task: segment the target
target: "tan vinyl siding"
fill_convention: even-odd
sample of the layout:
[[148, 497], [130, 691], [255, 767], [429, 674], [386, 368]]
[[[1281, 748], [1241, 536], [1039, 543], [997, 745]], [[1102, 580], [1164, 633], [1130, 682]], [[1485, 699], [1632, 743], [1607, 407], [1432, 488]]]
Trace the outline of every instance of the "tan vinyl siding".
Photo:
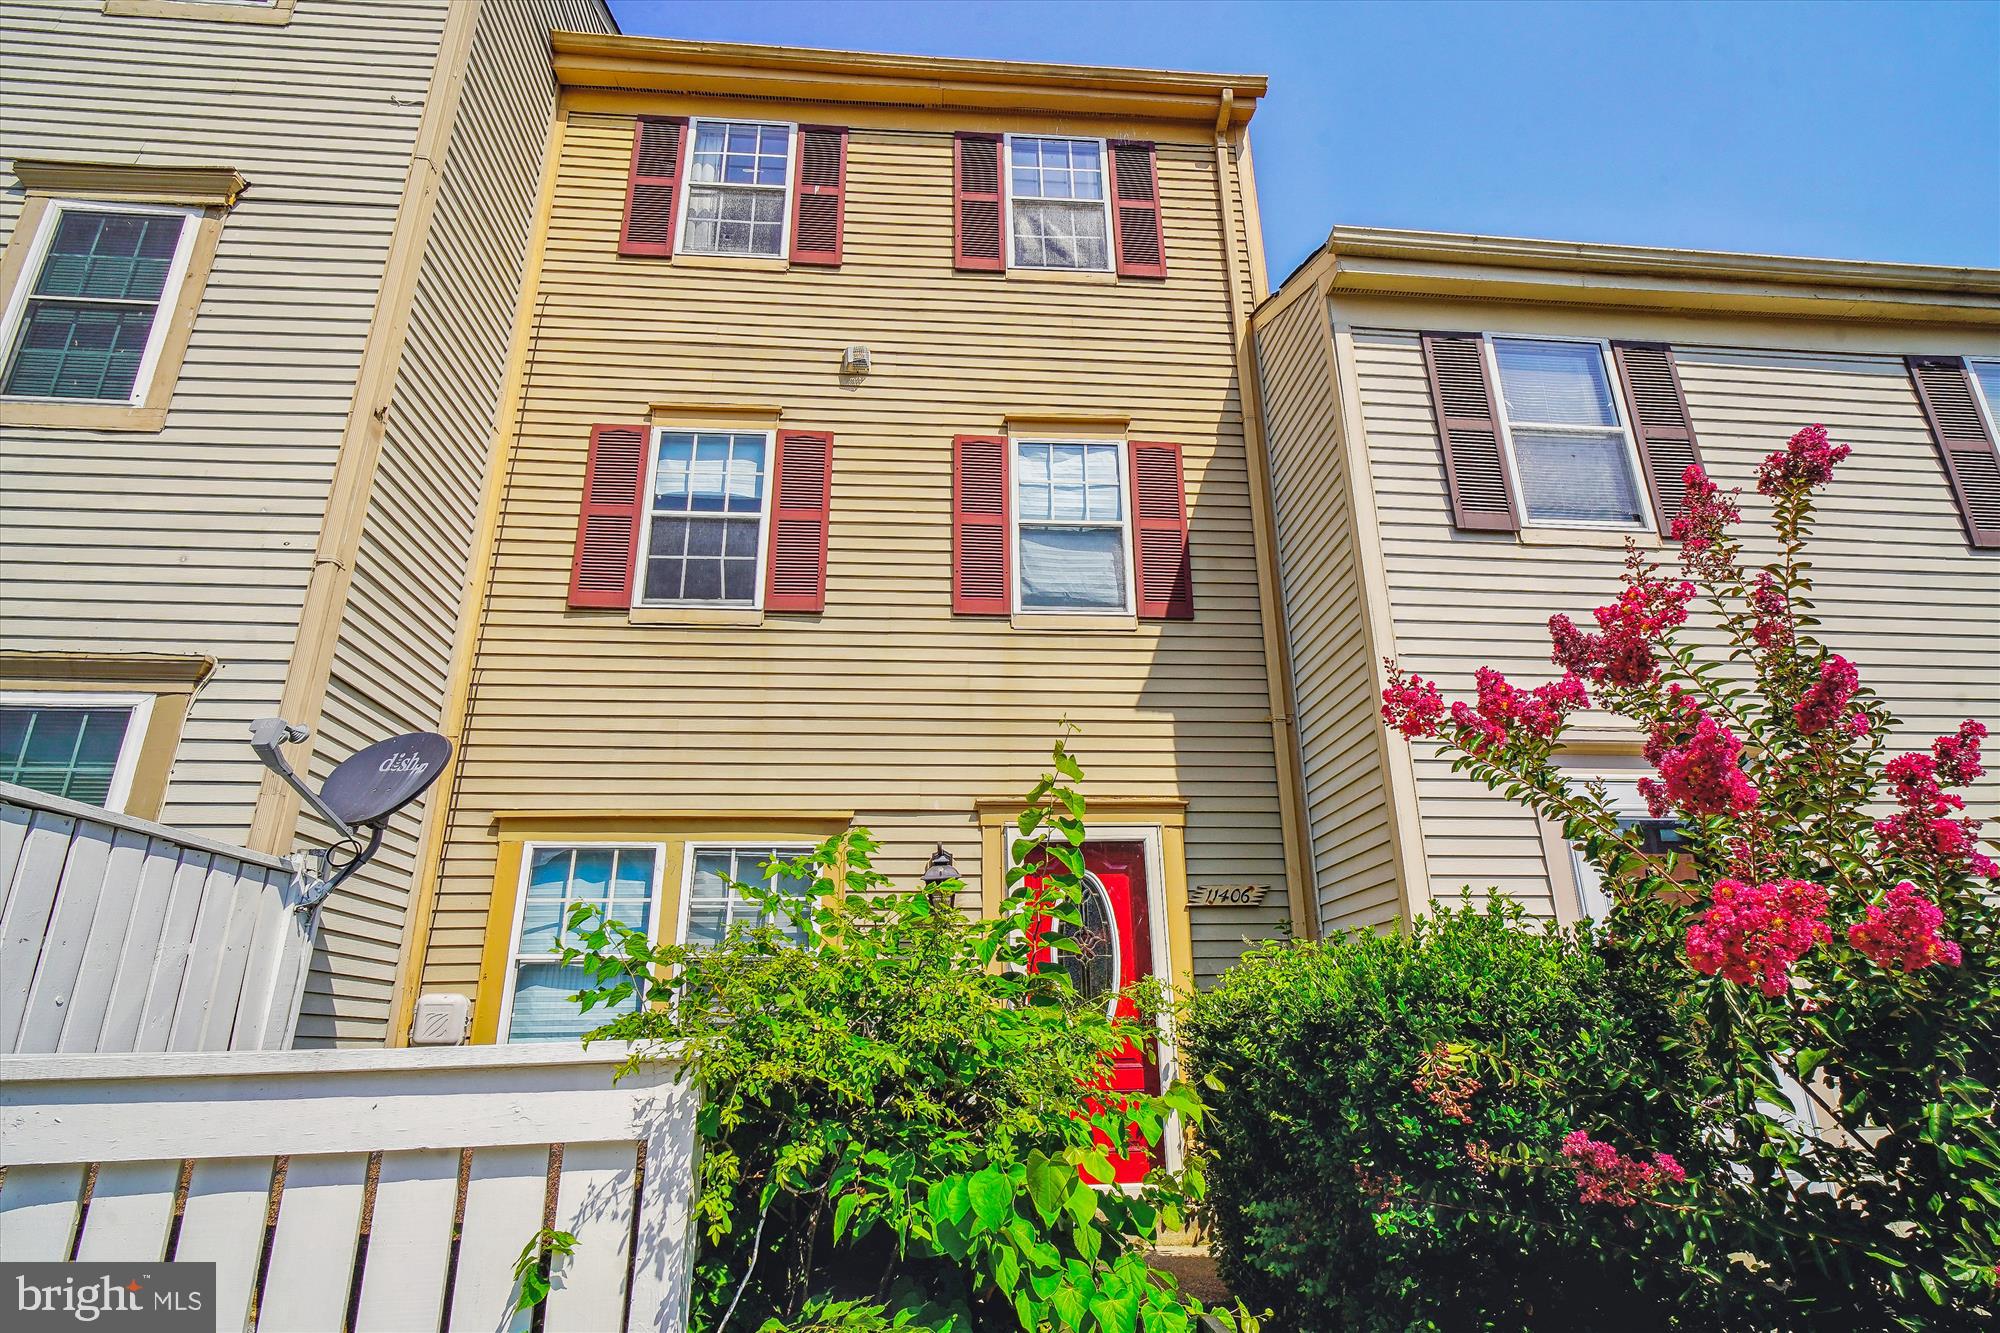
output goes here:
[[[1704, 462], [1724, 487], [1742, 487], [1747, 530], [1755, 535], [1767, 510], [1754, 488], [1755, 465], [1797, 429], [1816, 420], [1855, 451], [1824, 495], [1813, 552], [1822, 640], [1847, 655], [1907, 726], [1899, 748], [1916, 748], [1967, 716], [2000, 723], [2000, 553], [1969, 549], [1899, 353], [1782, 350], [1783, 332], [1765, 332], [1775, 346], [1730, 346], [1696, 320], [1672, 340]], [[1530, 683], [1551, 677], [1545, 619], [1557, 610], [1582, 619], [1614, 589], [1622, 554], [1613, 542], [1549, 533], [1541, 545], [1453, 531], [1417, 338], [1411, 330], [1361, 329], [1355, 335], [1361, 396], [1399, 659], [1454, 694], [1470, 693], [1473, 668], [1488, 663]], [[1551, 910], [1548, 872], [1534, 819], [1524, 809], [1458, 776], [1421, 743], [1415, 748], [1419, 806], [1432, 895], [1453, 898], [1462, 885], [1505, 890], [1541, 913]], [[1572, 315], [1547, 331], [1627, 336], [1614, 313], [1584, 331]], [[1990, 809], [2000, 796], [2000, 774], [1989, 773], [1972, 800]], [[1937, 351], [1963, 350], [1965, 334], [1930, 334]], [[1452, 327], [1478, 327], [1479, 311], [1461, 308]], [[1837, 335], [1849, 345], [1867, 346], [1868, 332], [1858, 328]], [[1515, 313], [1508, 327], [1533, 332], [1533, 317]], [[1773, 554], [1753, 543], [1753, 559]], [[1818, 330], [1800, 342], [1825, 342]]]
[[[492, 813], [507, 809], [852, 809], [885, 840], [884, 865], [907, 883], [940, 839], [976, 881], [980, 857], [974, 798], [1025, 793], [1068, 718], [1090, 795], [1186, 797], [1189, 882], [1273, 884], [1264, 907], [1194, 914], [1196, 971], [1209, 976], [1285, 920], [1283, 856], [1241, 422], [1211, 147], [1162, 142], [1158, 156], [1169, 279], [1079, 284], [952, 271], [952, 141], [948, 128], [854, 128], [849, 140], [844, 263], [838, 270], [761, 271], [619, 257], [615, 251], [633, 132], [630, 115], [573, 113], [568, 124], [528, 366], [522, 428], [507, 481], [424, 985], [469, 990], [475, 983], [492, 879]], [[568, 612], [564, 605], [589, 425], [643, 420], [657, 401], [780, 405], [785, 428], [828, 429], [835, 435], [826, 612], [770, 616], [758, 627], [634, 626], [619, 612]], [[950, 609], [952, 435], [1000, 431], [1006, 413], [1130, 413], [1130, 438], [1180, 441], [1186, 452], [1197, 620], [1094, 633], [1013, 630], [1004, 619], [954, 618]], [[841, 382], [840, 349], [856, 342], [872, 349], [874, 370], [863, 382]], [[729, 110], [660, 99], [661, 114]], [[794, 118], [838, 122], [839, 109], [811, 105]]]
[[1363, 621], [1365, 607], [1328, 335], [1323, 304], [1308, 294], [1264, 322], [1257, 339], [1266, 432], [1272, 463], [1280, 584], [1285, 599], [1318, 920], [1323, 931], [1390, 924], [1401, 916], [1386, 781], [1382, 770], [1373, 701], [1374, 677]]
[[[0, 112], [0, 156], [234, 167], [250, 185], [226, 220], [164, 431], [123, 434], [10, 426], [0, 433], [0, 600], [7, 608], [4, 643], [10, 649], [210, 655], [221, 665], [193, 703], [161, 820], [228, 842], [245, 837], [262, 772], [246, 745], [248, 720], [276, 711], [333, 467], [446, 7], [442, 0], [388, 4], [301, 4], [284, 27], [106, 16], [98, 0], [0, 5], [0, 43], [8, 65]], [[0, 242], [11, 236], [22, 194], [0, 191]]]

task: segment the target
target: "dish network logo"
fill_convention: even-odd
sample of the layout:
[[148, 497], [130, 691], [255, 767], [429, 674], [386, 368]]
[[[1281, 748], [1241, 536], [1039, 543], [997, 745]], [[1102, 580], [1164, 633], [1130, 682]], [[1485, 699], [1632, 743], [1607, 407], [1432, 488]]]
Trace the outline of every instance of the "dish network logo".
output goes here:
[[92, 1323], [105, 1313], [143, 1313], [149, 1310], [198, 1311], [202, 1308], [201, 1292], [166, 1290], [151, 1292], [153, 1300], [149, 1303], [144, 1299], [149, 1290], [136, 1279], [119, 1286], [108, 1276], [81, 1283], [72, 1278], [58, 1284], [30, 1284], [25, 1276], [16, 1274], [16, 1310], [21, 1313], [58, 1312], [72, 1314], [79, 1322]]

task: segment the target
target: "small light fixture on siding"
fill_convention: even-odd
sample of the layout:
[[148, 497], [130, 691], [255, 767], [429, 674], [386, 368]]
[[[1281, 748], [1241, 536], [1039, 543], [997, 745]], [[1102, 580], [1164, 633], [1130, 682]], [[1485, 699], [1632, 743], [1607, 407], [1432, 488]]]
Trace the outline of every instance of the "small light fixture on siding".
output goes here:
[[840, 370], [843, 375], [867, 375], [871, 368], [871, 355], [868, 346], [856, 344], [846, 347], [843, 351]]
[[934, 892], [943, 884], [961, 878], [952, 856], [940, 842], [920, 878], [927, 891]]

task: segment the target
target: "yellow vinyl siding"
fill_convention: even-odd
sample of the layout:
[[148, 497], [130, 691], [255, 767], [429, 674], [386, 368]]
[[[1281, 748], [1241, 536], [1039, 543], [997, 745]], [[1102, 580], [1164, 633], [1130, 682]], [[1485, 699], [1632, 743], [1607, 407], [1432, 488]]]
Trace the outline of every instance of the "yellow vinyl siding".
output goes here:
[[[520, 430], [506, 480], [424, 986], [473, 989], [493, 885], [493, 813], [514, 808], [851, 809], [885, 841], [883, 863], [907, 883], [942, 840], [977, 889], [981, 848], [974, 799], [1024, 793], [1068, 718], [1087, 772], [1086, 795], [1187, 798], [1189, 882], [1265, 882], [1275, 889], [1262, 908], [1198, 911], [1192, 938], [1195, 970], [1208, 976], [1284, 922], [1283, 856], [1243, 440], [1211, 147], [1162, 141], [1158, 157], [1169, 278], [1086, 284], [952, 271], [951, 127], [880, 124], [891, 112], [856, 107], [849, 142], [843, 266], [790, 272], [621, 258], [615, 253], [633, 132], [629, 114], [570, 114], [531, 335]], [[589, 425], [648, 421], [660, 402], [779, 405], [783, 427], [831, 430], [834, 441], [826, 612], [816, 616], [769, 614], [760, 626], [634, 626], [622, 612], [570, 612], [564, 607]], [[1130, 415], [1129, 438], [1179, 441], [1185, 451], [1198, 619], [1095, 634], [1012, 629], [1005, 619], [954, 617], [950, 609], [952, 435], [1002, 431], [1006, 415], [1030, 413]], [[840, 124], [844, 108], [759, 103], [757, 114]], [[872, 349], [873, 373], [843, 384], [839, 353], [854, 342]], [[661, 96], [647, 110], [679, 115], [728, 107]], [[958, 129], [1018, 128], [968, 113]]]
[[1294, 300], [1265, 323], [1257, 338], [1267, 440], [1271, 455], [1280, 583], [1285, 598], [1318, 922], [1324, 931], [1391, 924], [1401, 915], [1387, 793], [1373, 708], [1374, 676], [1363, 621], [1365, 610], [1332, 369], [1322, 303], [1310, 297]]

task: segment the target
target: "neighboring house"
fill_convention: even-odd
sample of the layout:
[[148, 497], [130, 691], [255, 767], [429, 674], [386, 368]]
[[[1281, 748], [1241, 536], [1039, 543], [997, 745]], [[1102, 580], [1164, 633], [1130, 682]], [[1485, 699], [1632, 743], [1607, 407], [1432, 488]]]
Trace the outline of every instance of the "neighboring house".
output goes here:
[[[371, 740], [437, 725], [554, 104], [549, 30], [614, 26], [598, 0], [11, 0], [0, 6], [6, 85], [0, 108], [0, 616], [0, 778], [259, 852], [284, 853], [323, 834], [250, 754], [248, 722], [279, 712], [316, 733], [295, 761], [316, 776]], [[382, 857], [329, 903], [299, 1032], [301, 1043], [380, 1041], [422, 811], [400, 815]]]
[[402, 1039], [419, 993], [472, 997], [472, 1040], [551, 1039], [593, 1027], [566, 998], [578, 981], [549, 958], [566, 904], [607, 903], [660, 939], [715, 939], [744, 909], [726, 881], [757, 878], [763, 860], [861, 824], [881, 839], [880, 865], [911, 887], [940, 843], [969, 885], [968, 908], [996, 901], [1005, 880], [1004, 831], [1065, 728], [1087, 774], [1096, 978], [1213, 977], [1250, 942], [1310, 925], [1303, 911], [1275, 579], [1245, 323], [1263, 282], [1247, 131], [1263, 79], [557, 34], [558, 132], [531, 277], [446, 730], [460, 747], [423, 871], [391, 1039]]
[[[1568, 921], [1603, 906], [1598, 887], [1551, 826], [1381, 725], [1378, 708], [1385, 656], [1467, 698], [1475, 668], [1488, 663], [1526, 684], [1555, 677], [1545, 622], [1556, 611], [1580, 619], [1613, 596], [1627, 537], [1667, 563], [1675, 557], [1660, 535], [1680, 505], [1680, 474], [1698, 460], [1724, 488], [1740, 487], [1752, 552], [1764, 551], [1754, 467], [1799, 428], [1818, 421], [1854, 451], [1822, 498], [1812, 557], [1822, 640], [1849, 656], [1907, 727], [1896, 744], [1915, 749], [1969, 715], [2000, 729], [2000, 272], [1342, 228], [1255, 313], [1317, 905], [1321, 929], [1394, 924], [1471, 888], [1506, 892], [1538, 914]], [[1652, 838], [1672, 838], [1664, 821], [1647, 821], [1632, 782], [1644, 769], [1637, 735], [1598, 712], [1581, 716], [1565, 757], [1580, 776], [1597, 776]], [[1974, 800], [2000, 801], [2000, 781], [1989, 775]]]

